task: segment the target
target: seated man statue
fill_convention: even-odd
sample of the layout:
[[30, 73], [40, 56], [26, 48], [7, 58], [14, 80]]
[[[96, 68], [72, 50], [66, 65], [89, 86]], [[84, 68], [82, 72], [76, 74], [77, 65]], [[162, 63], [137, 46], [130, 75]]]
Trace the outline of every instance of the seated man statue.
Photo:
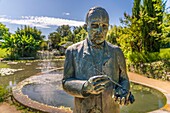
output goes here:
[[73, 113], [119, 113], [120, 111], [119, 105], [125, 104], [126, 106], [129, 102], [129, 92], [130, 86], [129, 81], [126, 70], [126, 65], [124, 56], [120, 48], [109, 43], [105, 41], [106, 35], [108, 30], [109, 22], [109, 18], [108, 14], [104, 8], [98, 7], [92, 7], [88, 12], [86, 16], [86, 20], [87, 28], [88, 35], [86, 39], [73, 45], [68, 47], [66, 51], [66, 56], [64, 68], [64, 76], [62, 81], [63, 89], [69, 94], [75, 97], [74, 104], [74, 108]]

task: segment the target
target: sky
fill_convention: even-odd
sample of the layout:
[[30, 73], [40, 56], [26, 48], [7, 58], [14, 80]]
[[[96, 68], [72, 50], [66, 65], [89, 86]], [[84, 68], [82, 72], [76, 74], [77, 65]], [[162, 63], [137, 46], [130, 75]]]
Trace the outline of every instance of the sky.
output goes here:
[[[48, 36], [48, 34], [55, 31], [58, 25], [59, 26], [64, 24], [66, 25], [75, 26], [79, 26], [84, 24], [86, 14], [91, 7], [98, 6], [105, 8], [109, 15], [110, 19], [110, 24], [113, 25], [120, 25], [120, 23], [119, 19], [124, 17], [123, 16], [124, 12], [131, 14], [131, 12], [133, 5], [133, 0], [0, 0], [0, 22], [6, 25], [7, 29], [8, 27], [11, 33], [13, 33], [17, 30], [17, 27], [21, 27], [21, 25], [30, 25], [31, 27], [35, 26], [42, 31], [42, 34]], [[170, 0], [167, 1], [167, 6], [170, 6]]]

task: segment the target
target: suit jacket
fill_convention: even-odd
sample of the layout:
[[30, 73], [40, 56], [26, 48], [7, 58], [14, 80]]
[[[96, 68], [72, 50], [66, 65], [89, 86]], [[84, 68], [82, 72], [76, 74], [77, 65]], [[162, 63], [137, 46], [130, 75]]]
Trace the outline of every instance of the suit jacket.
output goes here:
[[[115, 102], [112, 96], [114, 93], [115, 85], [111, 82], [107, 84], [106, 89], [105, 91], [98, 95], [92, 95], [94, 94], [88, 95], [83, 95], [82, 90], [83, 84], [91, 77], [96, 75], [96, 70], [93, 66], [94, 59], [92, 55], [88, 41], [88, 39], [86, 39], [73, 45], [67, 48], [66, 53], [66, 57], [64, 67], [64, 76], [62, 82], [63, 88], [66, 92], [75, 97], [74, 106], [74, 113], [119, 113], [120, 111], [119, 105]], [[102, 71], [115, 81], [122, 85], [125, 90], [126, 88], [129, 92], [129, 81], [126, 70], [125, 58], [120, 48], [109, 43], [105, 41], [104, 44], [104, 50], [103, 57], [101, 61]]]

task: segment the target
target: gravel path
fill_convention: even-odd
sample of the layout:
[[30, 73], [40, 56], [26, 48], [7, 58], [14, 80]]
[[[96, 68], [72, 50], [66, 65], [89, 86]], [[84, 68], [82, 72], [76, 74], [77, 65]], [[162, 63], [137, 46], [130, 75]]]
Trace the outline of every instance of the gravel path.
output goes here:
[[4, 103], [0, 103], [0, 113], [21, 113], [21, 111], [17, 110], [15, 106], [13, 105], [8, 104], [10, 103], [2, 102]]

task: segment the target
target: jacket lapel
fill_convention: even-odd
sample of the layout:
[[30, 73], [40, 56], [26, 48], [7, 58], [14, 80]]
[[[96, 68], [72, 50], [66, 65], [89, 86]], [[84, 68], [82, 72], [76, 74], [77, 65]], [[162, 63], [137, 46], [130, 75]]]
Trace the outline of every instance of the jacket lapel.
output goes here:
[[104, 65], [111, 57], [111, 52], [109, 52], [109, 46], [107, 42], [105, 40], [104, 44], [105, 42], [104, 49], [103, 62]]
[[[91, 51], [89, 46], [88, 45], [87, 39], [85, 39], [83, 47], [83, 59], [88, 62], [91, 62], [93, 60]], [[103, 60], [103, 64], [105, 64], [111, 57], [111, 53], [109, 51], [109, 46], [107, 42], [105, 40], [104, 44], [105, 42], [104, 49]]]
[[83, 51], [83, 60], [87, 61], [88, 62], [92, 62], [93, 59], [92, 56], [90, 48], [90, 46], [88, 46], [88, 42], [87, 39], [85, 39], [84, 44], [83, 48], [84, 46]]

